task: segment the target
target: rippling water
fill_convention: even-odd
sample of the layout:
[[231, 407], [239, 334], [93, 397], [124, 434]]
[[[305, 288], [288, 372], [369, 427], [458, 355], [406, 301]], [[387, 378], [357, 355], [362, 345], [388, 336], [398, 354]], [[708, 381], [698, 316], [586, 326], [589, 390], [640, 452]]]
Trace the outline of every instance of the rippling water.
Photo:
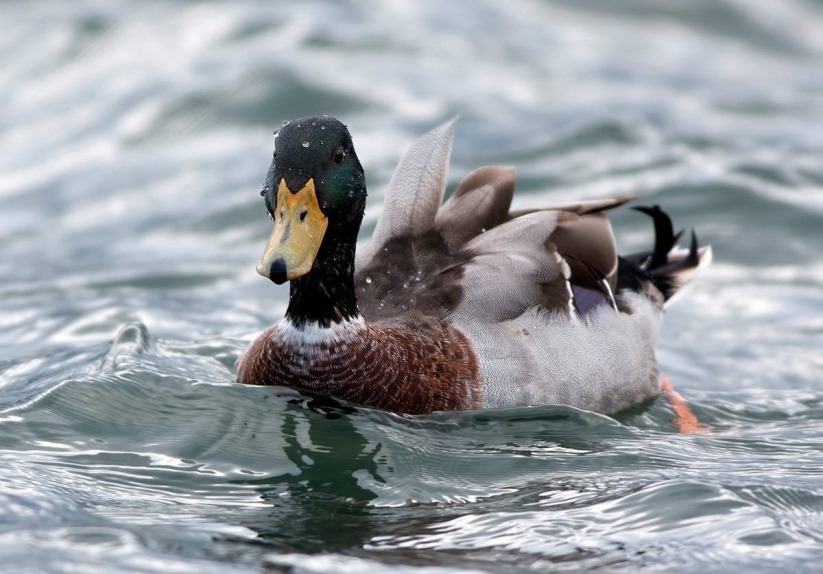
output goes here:
[[[639, 0], [423, 2], [123, 2], [7, 2], [0, 5], [0, 100], [0, 569], [13, 571], [148, 572], [471, 572], [569, 571], [814, 572], [823, 556], [823, 304], [823, 4], [809, 0], [652, 2]], [[270, 158], [273, 131], [283, 120], [312, 113], [332, 113], [348, 123], [368, 175], [370, 195], [364, 236], [371, 233], [392, 166], [412, 139], [451, 114], [460, 113], [451, 182], [478, 165], [503, 162], [519, 168], [518, 206], [635, 192], [664, 207], [715, 247], [715, 264], [667, 314], [659, 357], [663, 369], [712, 432], [679, 436], [662, 401], [615, 419], [559, 406], [408, 417], [318, 403], [284, 389], [233, 386], [233, 363], [253, 336], [283, 313], [288, 295], [253, 272], [269, 227], [258, 193]], [[625, 208], [613, 217], [623, 251], [651, 242], [649, 221]]]

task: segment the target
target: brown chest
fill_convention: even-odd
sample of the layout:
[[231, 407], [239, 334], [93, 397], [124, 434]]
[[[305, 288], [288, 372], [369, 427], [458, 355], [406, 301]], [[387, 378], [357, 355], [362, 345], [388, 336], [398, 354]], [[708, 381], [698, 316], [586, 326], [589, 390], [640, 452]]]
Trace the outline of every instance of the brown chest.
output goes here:
[[421, 322], [400, 327], [362, 325], [356, 329], [326, 338], [296, 338], [276, 326], [261, 335], [244, 354], [238, 366], [238, 382], [249, 384], [282, 385], [319, 393], [354, 403], [396, 412], [417, 414], [440, 410], [460, 410], [481, 407], [482, 391], [477, 358], [467, 338], [450, 325], [437, 322]]

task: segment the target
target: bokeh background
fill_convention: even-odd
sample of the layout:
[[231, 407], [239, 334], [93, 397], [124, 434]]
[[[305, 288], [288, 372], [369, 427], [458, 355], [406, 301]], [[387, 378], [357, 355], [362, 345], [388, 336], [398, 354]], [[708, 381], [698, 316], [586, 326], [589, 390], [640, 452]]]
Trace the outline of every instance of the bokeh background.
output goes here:
[[[732, 0], [421, 1], [77, 1], [0, 2], [0, 439], [0, 571], [291, 572], [650, 570], [697, 572], [815, 571], [823, 540], [823, 313], [823, 2]], [[661, 366], [713, 431], [705, 436], [677, 436], [665, 403], [615, 419], [558, 407], [409, 418], [313, 405], [287, 391], [233, 387], [233, 363], [254, 335], [282, 315], [288, 295], [253, 272], [270, 226], [259, 193], [271, 155], [274, 131], [284, 120], [317, 113], [333, 114], [349, 126], [370, 186], [364, 239], [374, 226], [391, 171], [404, 148], [427, 129], [459, 113], [450, 184], [481, 164], [506, 164], [518, 167], [517, 207], [629, 193], [662, 206], [715, 250], [715, 263], [667, 314], [659, 354]], [[651, 226], [644, 216], [623, 208], [612, 217], [622, 250], [650, 246]]]

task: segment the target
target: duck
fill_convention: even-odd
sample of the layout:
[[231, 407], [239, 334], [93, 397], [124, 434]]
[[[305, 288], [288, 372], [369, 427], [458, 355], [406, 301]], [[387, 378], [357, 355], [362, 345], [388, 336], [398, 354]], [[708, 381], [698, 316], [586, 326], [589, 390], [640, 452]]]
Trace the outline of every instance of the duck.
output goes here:
[[663, 311], [674, 296], [711, 258], [711, 246], [699, 247], [693, 231], [688, 249], [680, 247], [670, 217], [658, 206], [635, 208], [652, 217], [655, 233], [653, 249], [620, 257], [606, 212], [634, 200], [634, 196], [582, 200], [535, 209], [512, 210], [517, 171], [505, 166], [484, 166], [466, 175], [444, 202], [455, 123], [453, 119], [424, 134], [403, 154], [389, 182], [381, 214], [369, 242], [357, 247], [367, 199], [366, 179], [347, 126], [328, 115], [287, 121], [275, 134], [275, 150], [261, 194], [273, 226], [256, 272], [278, 285], [290, 282], [286, 315], [258, 336], [237, 360], [236, 382], [250, 385], [278, 385], [356, 405], [411, 415], [443, 411], [561, 405], [611, 415], [674, 390], [658, 368], [655, 353]]

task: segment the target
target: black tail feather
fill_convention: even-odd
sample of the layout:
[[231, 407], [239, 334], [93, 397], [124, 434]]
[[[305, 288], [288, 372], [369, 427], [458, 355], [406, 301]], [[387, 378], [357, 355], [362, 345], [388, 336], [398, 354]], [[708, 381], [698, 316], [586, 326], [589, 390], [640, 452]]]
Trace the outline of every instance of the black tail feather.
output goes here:
[[683, 232], [674, 233], [671, 218], [657, 206], [648, 207], [643, 206], [633, 208], [652, 217], [655, 231], [655, 243], [653, 251], [639, 253], [619, 258], [618, 271], [618, 289], [627, 289], [635, 291], [642, 291], [644, 282], [653, 284], [663, 295], [667, 302], [689, 278], [688, 271], [696, 269], [701, 263], [701, 253], [695, 231], [691, 231], [690, 245], [688, 254], [672, 254], [672, 251]]
[[695, 232], [693, 228], [691, 231], [691, 240], [689, 253], [688, 257], [686, 261], [692, 266], [696, 267], [700, 263], [698, 249], [698, 240]]
[[669, 253], [676, 243], [682, 233], [682, 231], [675, 235], [673, 225], [670, 217], [660, 209], [659, 205], [653, 205], [652, 207], [640, 206], [631, 209], [644, 213], [650, 216], [653, 220], [655, 232], [655, 244], [649, 262], [644, 266], [648, 269], [654, 269], [662, 266], [667, 263], [667, 258]]

